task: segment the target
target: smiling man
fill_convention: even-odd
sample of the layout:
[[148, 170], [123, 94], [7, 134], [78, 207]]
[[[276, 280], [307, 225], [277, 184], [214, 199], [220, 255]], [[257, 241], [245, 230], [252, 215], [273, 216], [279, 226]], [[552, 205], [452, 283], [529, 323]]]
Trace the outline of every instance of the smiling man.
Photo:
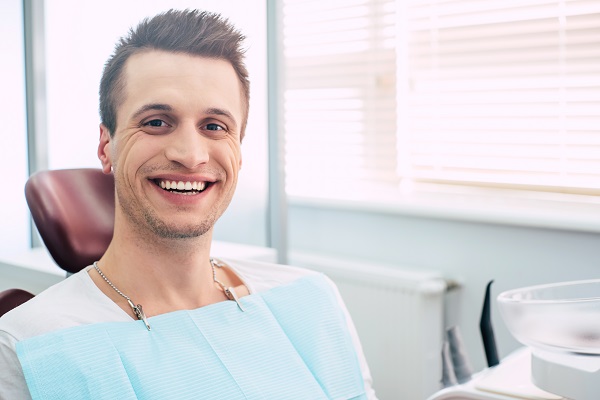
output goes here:
[[116, 194], [114, 236], [103, 257], [92, 265], [41, 294], [0, 319], [0, 399], [195, 399], [375, 399], [368, 370], [352, 321], [333, 283], [320, 274], [297, 268], [238, 260], [212, 260], [210, 254], [213, 226], [232, 200], [242, 163], [241, 146], [249, 110], [249, 84], [241, 47], [243, 37], [219, 15], [194, 11], [169, 11], [141, 23], [118, 43], [104, 70], [100, 91], [101, 126], [98, 153], [104, 173], [114, 175]]

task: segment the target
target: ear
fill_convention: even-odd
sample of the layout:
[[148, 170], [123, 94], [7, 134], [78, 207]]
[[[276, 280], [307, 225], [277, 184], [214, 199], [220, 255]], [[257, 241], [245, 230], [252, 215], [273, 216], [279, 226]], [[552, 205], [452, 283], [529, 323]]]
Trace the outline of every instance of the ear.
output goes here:
[[108, 174], [112, 173], [112, 167], [113, 163], [112, 160], [111, 147], [111, 143], [112, 139], [109, 131], [104, 124], [100, 124], [100, 136], [97, 155], [100, 161], [101, 161], [103, 173]]

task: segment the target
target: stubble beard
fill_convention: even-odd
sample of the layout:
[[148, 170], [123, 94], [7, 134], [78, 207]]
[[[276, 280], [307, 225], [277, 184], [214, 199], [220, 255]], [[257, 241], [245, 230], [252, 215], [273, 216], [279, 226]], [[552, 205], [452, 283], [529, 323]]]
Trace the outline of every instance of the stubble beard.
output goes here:
[[116, 191], [118, 200], [123, 213], [136, 231], [142, 237], [146, 237], [150, 233], [161, 239], [190, 239], [199, 237], [204, 235], [212, 229], [217, 220], [221, 215], [229, 204], [232, 196], [229, 196], [221, 210], [216, 204], [199, 223], [182, 226], [170, 225], [158, 216], [155, 211], [135, 200], [125, 194], [121, 193], [120, 185], [116, 185]]

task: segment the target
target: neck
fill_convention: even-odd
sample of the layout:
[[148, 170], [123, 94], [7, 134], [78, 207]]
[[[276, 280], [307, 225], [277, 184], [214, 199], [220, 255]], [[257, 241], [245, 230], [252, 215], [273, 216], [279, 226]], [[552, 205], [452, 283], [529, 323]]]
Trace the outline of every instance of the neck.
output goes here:
[[[223, 293], [214, 285], [210, 260], [210, 246], [212, 238], [212, 230], [197, 238], [181, 239], [167, 239], [137, 234], [121, 229], [116, 229], [113, 238], [106, 252], [99, 261], [99, 265], [104, 273], [119, 290], [128, 296], [136, 303], [142, 304], [147, 316], [155, 315], [175, 310], [197, 308], [223, 299]], [[124, 309], [129, 307], [114, 290], [96, 277], [95, 281], [100, 289]]]

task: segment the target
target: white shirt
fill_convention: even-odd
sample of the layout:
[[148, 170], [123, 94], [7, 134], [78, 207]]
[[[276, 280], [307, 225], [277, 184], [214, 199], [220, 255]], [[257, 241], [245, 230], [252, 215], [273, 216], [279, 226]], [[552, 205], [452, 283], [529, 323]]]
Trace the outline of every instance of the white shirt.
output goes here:
[[[0, 320], [0, 399], [4, 400], [31, 399], [15, 350], [15, 345], [19, 341], [68, 327], [104, 322], [131, 321], [133, 318], [103, 293], [92, 280], [88, 273], [90, 266], [44, 291], [26, 303], [4, 315]], [[223, 259], [222, 260], [240, 277], [250, 293], [259, 293], [289, 283], [302, 277], [316, 272], [300, 268], [245, 260]], [[372, 379], [354, 325], [335, 284], [329, 281], [334, 289], [341, 309], [344, 313], [356, 352], [358, 357], [368, 399], [376, 399], [372, 386]]]

